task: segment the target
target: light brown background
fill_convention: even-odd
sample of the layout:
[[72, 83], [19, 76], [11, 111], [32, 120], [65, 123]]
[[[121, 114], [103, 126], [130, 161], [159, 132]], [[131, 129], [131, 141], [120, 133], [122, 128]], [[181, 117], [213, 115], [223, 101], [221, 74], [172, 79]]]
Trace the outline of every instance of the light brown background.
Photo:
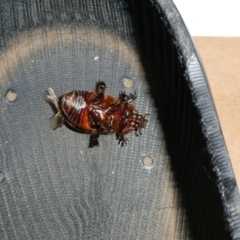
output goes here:
[[218, 114], [223, 133], [227, 146], [235, 175], [239, 190], [240, 188], [240, 116], [240, 38], [205, 37], [193, 37], [195, 44], [203, 63], [208, 79]]

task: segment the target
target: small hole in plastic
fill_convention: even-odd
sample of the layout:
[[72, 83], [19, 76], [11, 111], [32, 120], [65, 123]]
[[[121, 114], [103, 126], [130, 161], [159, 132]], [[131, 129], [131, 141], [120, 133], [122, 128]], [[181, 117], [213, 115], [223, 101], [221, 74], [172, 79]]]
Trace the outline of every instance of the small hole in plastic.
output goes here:
[[147, 156], [148, 157], [144, 157], [143, 159], [143, 163], [145, 167], [149, 168], [153, 166], [153, 159], [152, 158]]
[[124, 87], [128, 88], [132, 88], [134, 84], [134, 81], [130, 78], [125, 78], [124, 77], [123, 82]]
[[17, 98], [17, 96], [18, 96], [16, 92], [12, 90], [9, 90], [6, 95], [6, 99], [10, 102], [14, 102]]
[[2, 183], [4, 181], [5, 177], [4, 173], [0, 171], [0, 183]]

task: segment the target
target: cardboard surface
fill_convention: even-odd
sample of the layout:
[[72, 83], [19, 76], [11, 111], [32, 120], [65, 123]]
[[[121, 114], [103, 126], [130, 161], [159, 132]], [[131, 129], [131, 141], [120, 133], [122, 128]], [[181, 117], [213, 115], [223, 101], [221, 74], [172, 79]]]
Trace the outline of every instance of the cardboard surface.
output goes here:
[[205, 37], [194, 37], [193, 39], [197, 48], [205, 69], [218, 114], [223, 133], [227, 146], [235, 175], [239, 190], [240, 188], [240, 38]]

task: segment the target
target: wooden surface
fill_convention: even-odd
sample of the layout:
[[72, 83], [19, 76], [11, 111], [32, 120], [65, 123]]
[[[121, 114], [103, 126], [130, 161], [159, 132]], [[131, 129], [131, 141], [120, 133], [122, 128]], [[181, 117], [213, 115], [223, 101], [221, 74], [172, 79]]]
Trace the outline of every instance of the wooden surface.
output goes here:
[[195, 44], [203, 63], [208, 79], [218, 114], [223, 133], [227, 146], [235, 175], [239, 190], [240, 188], [240, 38], [203, 37], [193, 37]]

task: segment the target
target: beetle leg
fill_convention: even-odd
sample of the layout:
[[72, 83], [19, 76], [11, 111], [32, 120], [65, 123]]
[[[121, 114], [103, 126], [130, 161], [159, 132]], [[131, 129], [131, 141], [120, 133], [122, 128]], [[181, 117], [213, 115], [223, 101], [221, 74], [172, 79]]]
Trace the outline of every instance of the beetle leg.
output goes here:
[[136, 92], [132, 93], [128, 95], [124, 92], [121, 91], [119, 94], [119, 99], [121, 103], [129, 103], [133, 101], [133, 100], [137, 98], [137, 96]]
[[106, 85], [105, 82], [102, 81], [98, 81], [96, 84], [96, 92], [99, 93], [97, 94], [104, 93], [105, 89], [106, 89]]
[[120, 103], [126, 102], [126, 98], [127, 96], [125, 92], [122, 91], [119, 93], [119, 97]]
[[127, 144], [128, 139], [125, 137], [123, 133], [118, 133], [117, 132], [116, 137], [118, 141], [119, 139], [118, 144], [121, 144], [122, 147]]
[[102, 134], [104, 132], [106, 132], [106, 128], [107, 130], [108, 132], [108, 129], [105, 127], [107, 126], [103, 123], [99, 123], [96, 127], [97, 127], [97, 132], [90, 135], [90, 139], [89, 148], [97, 147], [101, 146], [100, 145], [98, 141], [98, 139], [101, 133]]
[[106, 84], [102, 81], [98, 81], [96, 84], [96, 93], [97, 93], [90, 101], [90, 103], [94, 105], [98, 105], [98, 103], [104, 99], [104, 93], [106, 88]]
[[[92, 126], [95, 129], [97, 129], [99, 134], [103, 133], [104, 132], [109, 132], [111, 128], [112, 124], [112, 119], [110, 114], [107, 114], [108, 110], [109, 111], [107, 108], [106, 112], [104, 112], [100, 109], [102, 108], [97, 108], [93, 106], [92, 105], [92, 109], [89, 110], [88, 115], [89, 118]], [[101, 113], [104, 113], [105, 117], [103, 118], [102, 119]]]
[[135, 91], [134, 93], [128, 94], [130, 95], [126, 97], [128, 97], [127, 102], [129, 103], [136, 99], [137, 97], [137, 95]]
[[90, 139], [89, 148], [98, 147], [100, 146], [98, 141], [99, 135], [98, 133], [95, 133], [90, 135]]
[[[135, 128], [135, 136], [139, 137], [137, 136], [139, 136], [138, 129], [139, 128]], [[142, 135], [141, 133], [140, 135]]]

